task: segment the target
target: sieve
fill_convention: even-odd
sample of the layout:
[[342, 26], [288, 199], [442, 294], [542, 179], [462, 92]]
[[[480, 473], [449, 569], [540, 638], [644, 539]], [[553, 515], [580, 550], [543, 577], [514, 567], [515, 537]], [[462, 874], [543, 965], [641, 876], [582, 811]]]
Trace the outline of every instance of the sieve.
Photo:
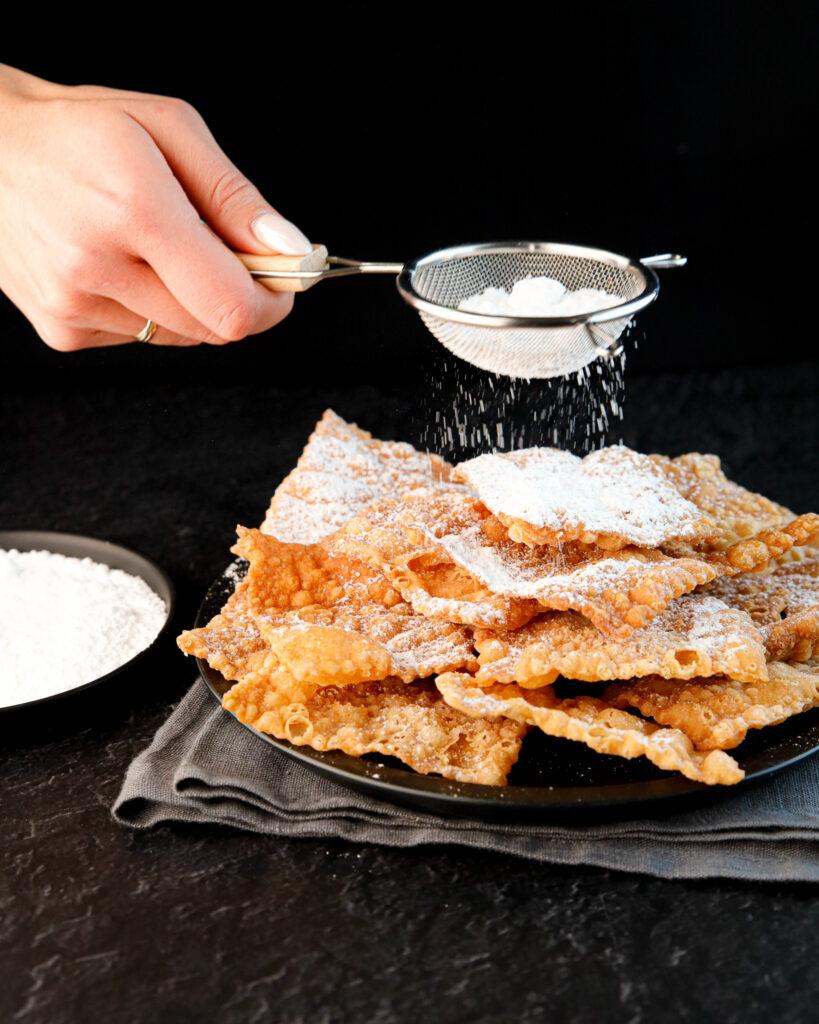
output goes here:
[[[604, 250], [565, 243], [511, 241], [462, 245], [435, 251], [406, 264], [367, 262], [328, 256], [325, 246], [317, 246], [305, 257], [238, 255], [253, 276], [275, 291], [304, 291], [321, 280], [361, 274], [394, 274], [399, 293], [417, 312], [429, 331], [453, 354], [486, 371], [518, 378], [549, 378], [575, 372], [597, 358], [616, 351], [620, 337], [638, 313], [656, 299], [660, 288], [656, 270], [684, 266], [687, 258], [672, 253], [635, 259]], [[568, 290], [593, 288], [605, 290], [621, 301], [606, 308], [563, 316], [522, 316], [486, 314], [458, 309], [463, 300], [492, 287], [508, 290], [520, 279], [541, 276], [555, 278]]]

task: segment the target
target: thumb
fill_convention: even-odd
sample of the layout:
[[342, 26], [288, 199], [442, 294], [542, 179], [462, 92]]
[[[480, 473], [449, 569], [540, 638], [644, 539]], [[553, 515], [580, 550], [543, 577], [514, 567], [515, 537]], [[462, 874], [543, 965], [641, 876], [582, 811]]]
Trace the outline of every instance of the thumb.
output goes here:
[[194, 108], [182, 101], [160, 97], [141, 97], [126, 101], [126, 111], [148, 131], [200, 215], [227, 244], [238, 251], [262, 254], [270, 252], [297, 255], [310, 253], [310, 242], [297, 226], [278, 213], [249, 180], [241, 173], [220, 148], [204, 121]]

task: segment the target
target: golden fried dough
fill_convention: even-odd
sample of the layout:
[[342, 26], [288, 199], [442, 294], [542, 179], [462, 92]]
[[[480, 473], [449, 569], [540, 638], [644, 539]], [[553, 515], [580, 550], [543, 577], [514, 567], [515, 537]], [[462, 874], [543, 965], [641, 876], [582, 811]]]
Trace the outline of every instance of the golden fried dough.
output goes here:
[[338, 749], [355, 756], [373, 752], [398, 758], [418, 772], [441, 775], [450, 780], [502, 786], [518, 755], [526, 726], [506, 719], [479, 721], [448, 706], [429, 682], [408, 685], [391, 679], [357, 686], [318, 688], [303, 701], [291, 701], [293, 689], [275, 678], [270, 685], [237, 683], [224, 697], [224, 706], [241, 721], [264, 733], [318, 750]]
[[623, 639], [607, 637], [581, 616], [572, 612], [546, 613], [520, 630], [501, 632], [478, 630], [474, 636], [481, 666], [475, 681], [481, 685], [516, 682], [525, 688], [550, 684], [559, 675], [588, 682], [625, 679], [656, 674], [666, 678], [679, 679], [724, 674], [747, 682], [767, 678], [766, 655], [762, 634], [749, 615], [714, 598], [696, 593], [677, 598], [650, 623]]
[[819, 557], [814, 554], [775, 567], [770, 571], [754, 574], [722, 578], [709, 585], [707, 591], [731, 606], [745, 611], [763, 628], [769, 660], [806, 661], [819, 651]]
[[559, 544], [576, 541], [613, 551], [631, 545], [654, 548], [672, 540], [696, 540], [704, 524], [703, 514], [657, 471], [651, 457], [619, 445], [595, 451], [582, 458], [554, 448], [532, 448], [509, 452], [482, 455], [456, 466], [455, 476], [472, 487], [486, 507], [508, 528], [511, 539], [528, 545]]
[[[613, 447], [580, 458], [554, 449], [533, 449], [474, 458], [453, 470], [442, 460], [398, 443], [382, 442], [327, 410], [297, 464], [275, 493], [261, 531], [239, 528], [235, 552], [249, 561], [247, 576], [208, 626], [181, 634], [178, 645], [235, 681], [223, 704], [243, 722], [261, 731], [318, 749], [397, 756], [415, 770], [462, 781], [503, 785], [529, 727], [584, 743], [596, 752], [638, 757], [706, 784], [736, 784], [744, 774], [725, 750], [740, 743], [749, 729], [774, 724], [819, 704], [819, 514], [799, 515], [726, 479], [717, 457], [692, 453], [672, 458]], [[599, 696], [560, 697], [551, 684], [558, 677], [609, 684]]]
[[784, 507], [725, 478], [718, 456], [689, 453], [674, 458], [658, 455], [648, 456], [683, 498], [695, 505], [706, 516], [709, 525], [706, 531], [709, 546], [721, 549], [770, 529], [781, 526], [794, 518], [794, 514]]
[[702, 542], [695, 547], [681, 543], [668, 544], [663, 549], [666, 553], [684, 557], [700, 557], [716, 568], [718, 576], [761, 571], [771, 563], [777, 561], [794, 549], [814, 542], [819, 536], [819, 514], [808, 513], [799, 516], [784, 525], [765, 529], [749, 538], [737, 541], [727, 547], [714, 547]]
[[660, 723], [683, 731], [700, 750], [732, 749], [743, 741], [748, 731], [779, 723], [794, 715], [816, 706], [819, 701], [819, 670], [816, 666], [771, 662], [768, 667], [769, 678], [766, 682], [744, 683], [724, 678], [697, 679], [681, 682], [650, 677], [626, 684], [613, 684], [604, 693], [604, 699], [617, 707], [635, 707], [644, 715]]
[[[307, 609], [282, 616], [259, 616], [256, 620], [258, 627], [274, 652], [284, 651], [288, 668], [300, 678], [323, 684], [341, 684], [383, 678], [387, 675], [398, 676], [406, 682], [430, 676], [443, 669], [437, 666], [476, 667], [470, 632], [457, 624], [425, 619], [404, 603], [389, 609], [374, 604], [356, 607], [340, 605], [332, 609]], [[360, 637], [344, 641], [338, 655], [333, 653], [333, 646], [344, 633]], [[354, 669], [349, 662], [356, 655], [362, 659]]]
[[272, 650], [295, 677], [330, 686], [398, 676], [407, 682], [453, 668], [475, 666], [471, 633], [458, 624], [421, 617], [403, 600], [378, 567], [329, 550], [323, 545], [288, 545], [256, 530], [239, 529], [240, 539], [233, 551], [248, 559], [247, 592], [255, 622]]
[[675, 598], [722, 575], [756, 570], [819, 528], [819, 517], [804, 516], [780, 530], [769, 530], [721, 551], [701, 552], [689, 546], [680, 554], [628, 546], [612, 552], [577, 542], [554, 545], [527, 546], [510, 540], [503, 525], [478, 500], [462, 490], [443, 488], [415, 488], [399, 502], [391, 500], [372, 505], [326, 542], [329, 548], [379, 566], [404, 598], [421, 614], [487, 628], [512, 630], [530, 620], [540, 608], [579, 611], [607, 636], [624, 637], [648, 623]]
[[241, 582], [219, 613], [203, 628], [184, 631], [177, 639], [177, 644], [184, 653], [205, 660], [227, 679], [239, 679], [245, 673], [258, 665], [262, 654], [267, 651], [267, 645], [257, 628], [251, 612], [246, 582]]
[[[535, 598], [544, 608], [579, 611], [607, 635], [623, 637], [647, 624], [674, 599], [720, 576], [759, 570], [792, 547], [819, 533], [819, 517], [812, 514], [801, 516], [781, 529], [766, 530], [752, 538], [740, 541], [723, 551], [702, 552], [692, 547], [676, 555], [666, 551], [625, 548], [611, 552], [574, 543], [558, 548], [551, 546], [530, 547], [507, 540], [488, 540], [477, 509], [468, 507], [468, 499], [447, 494], [432, 496], [424, 503], [413, 495], [411, 499], [417, 533], [435, 541], [458, 564], [473, 575], [493, 593], [516, 598]], [[462, 501], [463, 513], [450, 533], [440, 533], [451, 526], [443, 519], [444, 526], [430, 526], [428, 520], [442, 504]]]
[[275, 626], [266, 629], [264, 620], [260, 620], [262, 624], [262, 632], [281, 668], [299, 682], [314, 682], [318, 680], [327, 685], [347, 685], [384, 679], [394, 673], [393, 657], [385, 646], [363, 634], [334, 626], [303, 624], [287, 627]]
[[717, 569], [698, 557], [676, 558], [657, 551], [629, 548], [611, 552], [575, 542], [558, 547], [547, 545], [532, 547], [509, 540], [499, 522], [477, 500], [462, 492], [417, 489], [405, 497], [398, 521], [421, 552], [433, 546], [441, 557], [445, 555], [493, 594], [518, 601], [536, 601], [542, 608], [577, 611], [589, 618], [600, 631], [612, 636], [625, 636], [649, 622], [675, 598], [716, 577]]
[[305, 608], [309, 606], [333, 607], [343, 603], [349, 605], [372, 603], [393, 607], [401, 602], [401, 597], [378, 568], [334, 552], [321, 543], [306, 545], [284, 543], [257, 530], [237, 527], [238, 540], [232, 550], [250, 563], [247, 579], [249, 599], [254, 612], [260, 614]]
[[406, 566], [392, 577], [399, 591], [418, 613], [427, 617], [479, 627], [518, 628], [533, 618], [541, 608], [536, 601], [494, 594], [469, 573], [452, 562], [441, 560], [440, 554], [425, 554], [415, 558], [408, 558]]
[[328, 536], [370, 503], [380, 498], [392, 496], [398, 490], [416, 485], [428, 485], [449, 475], [448, 463], [435, 455], [419, 452], [407, 443], [380, 441], [327, 409], [311, 435], [297, 465], [276, 490], [261, 527], [262, 531], [288, 543], [310, 544]]
[[819, 655], [819, 605], [789, 615], [782, 621], [767, 628], [766, 649], [768, 657], [771, 661], [783, 661], [804, 662]]
[[680, 772], [688, 778], [704, 783], [729, 785], [740, 781], [745, 775], [733, 758], [718, 749], [705, 754], [696, 751], [687, 735], [680, 730], [656, 725], [616, 708], [605, 700], [585, 696], [566, 699], [558, 698], [551, 687], [528, 691], [514, 685], [496, 685], [486, 689], [476, 686], [472, 676], [451, 672], [438, 678], [435, 683], [448, 704], [479, 719], [504, 717], [539, 728], [548, 735], [579, 741], [598, 752], [628, 758], [643, 756], [662, 769]]
[[[425, 503], [432, 492], [427, 489], [418, 489], [406, 496], [404, 501], [387, 500], [371, 505], [326, 542], [329, 550], [364, 561], [381, 569], [405, 600], [422, 616], [468, 625], [512, 629], [530, 620], [540, 610], [537, 601], [493, 593], [471, 573], [455, 563], [441, 547], [402, 527], [407, 508]], [[458, 504], [474, 502], [462, 489], [442, 489], [436, 489], [436, 509], [445, 506], [447, 501]]]
[[725, 478], [718, 457], [693, 453], [673, 458], [642, 455], [620, 446], [593, 452], [582, 459], [555, 449], [527, 449], [515, 452], [481, 456], [455, 467], [455, 477], [469, 483], [509, 532], [510, 539], [532, 546], [579, 541], [607, 550], [620, 550], [630, 545], [663, 550], [666, 554], [692, 558], [700, 556], [713, 563], [720, 575], [754, 571], [798, 545], [813, 543], [819, 538], [819, 517], [811, 514], [795, 517], [788, 509]]

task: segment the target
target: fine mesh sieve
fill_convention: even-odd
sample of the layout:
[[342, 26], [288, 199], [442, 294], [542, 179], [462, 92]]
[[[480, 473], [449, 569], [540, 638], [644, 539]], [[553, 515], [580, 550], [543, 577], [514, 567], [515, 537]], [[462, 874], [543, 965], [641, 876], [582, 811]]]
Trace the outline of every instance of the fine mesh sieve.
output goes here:
[[[397, 273], [397, 288], [404, 299], [415, 308], [431, 333], [452, 353], [484, 370], [513, 377], [538, 378], [561, 376], [578, 370], [596, 358], [610, 353], [635, 314], [655, 300], [660, 284], [653, 269], [683, 266], [686, 258], [671, 254], [635, 260], [603, 250], [561, 243], [514, 241], [459, 246], [433, 252], [407, 265], [357, 262], [328, 256], [324, 247], [316, 247], [309, 257], [241, 257], [254, 276], [261, 277], [269, 287], [302, 290], [325, 278], [363, 273]], [[462, 301], [493, 287], [509, 291], [518, 280], [543, 276], [555, 278], [570, 292], [590, 287], [606, 291], [620, 300], [608, 308], [566, 316], [514, 316], [468, 312], [457, 308]], [[301, 265], [290, 271], [265, 268], [259, 264], [270, 259], [303, 261]]]

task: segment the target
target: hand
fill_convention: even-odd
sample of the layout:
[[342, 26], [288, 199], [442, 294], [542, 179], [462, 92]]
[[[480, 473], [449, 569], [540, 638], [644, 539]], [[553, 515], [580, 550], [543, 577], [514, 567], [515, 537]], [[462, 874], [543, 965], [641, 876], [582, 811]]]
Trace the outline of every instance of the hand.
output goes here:
[[273, 209], [222, 152], [199, 114], [183, 100], [92, 86], [61, 87], [0, 64], [0, 287], [27, 317], [46, 344], [63, 351], [132, 341], [150, 318], [160, 325], [152, 343], [175, 345], [227, 342], [267, 330], [285, 317], [292, 307], [292, 294], [270, 292], [253, 279], [229, 248], [252, 253], [302, 253], [310, 250], [306, 237]]

